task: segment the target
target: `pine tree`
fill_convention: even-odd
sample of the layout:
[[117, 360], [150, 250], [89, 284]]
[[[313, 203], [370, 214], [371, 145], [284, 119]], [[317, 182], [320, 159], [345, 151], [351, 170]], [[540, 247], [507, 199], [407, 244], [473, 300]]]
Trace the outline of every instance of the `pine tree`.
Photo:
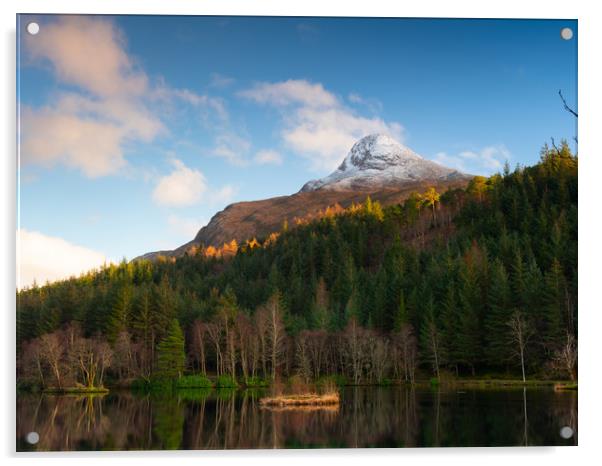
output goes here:
[[126, 331], [131, 318], [132, 306], [132, 289], [130, 285], [126, 283], [118, 286], [115, 296], [110, 317], [107, 326], [107, 337], [112, 344], [120, 333]]
[[543, 330], [542, 340], [545, 347], [552, 352], [563, 341], [563, 337], [566, 333], [566, 327], [564, 319], [567, 308], [567, 287], [563, 272], [559, 262], [554, 260], [550, 269], [546, 274], [544, 280], [543, 301], [544, 299], [544, 318], [545, 326]]
[[394, 331], [398, 332], [406, 325], [410, 325], [410, 322], [405, 300], [405, 296], [402, 288], [400, 292], [399, 302], [397, 307], [397, 311], [394, 318]]
[[469, 366], [473, 376], [475, 373], [475, 366], [481, 358], [481, 344], [480, 335], [479, 308], [482, 304], [480, 299], [476, 271], [475, 269], [464, 268], [460, 274], [459, 307], [459, 324], [457, 336], [457, 354], [458, 362]]
[[440, 368], [444, 361], [444, 351], [441, 340], [440, 328], [435, 313], [433, 297], [429, 296], [425, 306], [423, 319], [420, 328], [420, 338], [422, 349], [423, 358], [432, 365], [433, 371], [438, 380], [440, 377]]
[[170, 324], [165, 337], [159, 344], [157, 348], [158, 359], [157, 366], [157, 375], [161, 377], [170, 378], [180, 377], [183, 372], [185, 363], [184, 336], [181, 328], [177, 319], [173, 319]]
[[458, 313], [459, 313], [457, 298], [455, 289], [456, 287], [454, 282], [450, 280], [442, 306], [441, 320], [441, 345], [445, 350], [447, 357], [447, 362], [458, 370], [458, 364], [460, 356], [459, 339], [460, 325]]
[[489, 297], [484, 322], [485, 358], [490, 365], [502, 367], [509, 357], [508, 350], [508, 327], [507, 323], [512, 315], [511, 294], [508, 275], [502, 263], [496, 260], [491, 269], [490, 283], [488, 293]]

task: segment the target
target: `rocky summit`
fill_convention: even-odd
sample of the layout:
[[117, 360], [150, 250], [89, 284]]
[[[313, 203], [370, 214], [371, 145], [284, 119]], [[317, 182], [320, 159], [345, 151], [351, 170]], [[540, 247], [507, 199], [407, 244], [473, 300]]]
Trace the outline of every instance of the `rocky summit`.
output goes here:
[[372, 134], [361, 139], [355, 143], [347, 156], [336, 170], [326, 177], [308, 182], [302, 187], [301, 192], [324, 190], [346, 191], [351, 190], [368, 190], [400, 187], [409, 182], [424, 181], [430, 180], [435, 181], [467, 178], [467, 175], [425, 159], [389, 136], [384, 134]]

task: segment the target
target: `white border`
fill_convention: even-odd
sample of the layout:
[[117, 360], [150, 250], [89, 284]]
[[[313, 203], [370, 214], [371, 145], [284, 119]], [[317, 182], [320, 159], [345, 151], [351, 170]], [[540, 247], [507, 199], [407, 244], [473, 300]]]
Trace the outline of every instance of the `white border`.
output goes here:
[[[290, 466], [311, 463], [335, 464], [343, 461], [349, 465], [365, 465], [375, 454], [379, 463], [423, 462], [443, 464], [482, 465], [485, 459], [490, 466], [538, 462], [546, 466], [588, 463], [594, 463], [599, 455], [596, 446], [602, 441], [597, 437], [602, 432], [598, 393], [602, 387], [600, 373], [600, 333], [602, 329], [602, 311], [597, 292], [602, 258], [600, 252], [600, 179], [602, 175], [602, 152], [596, 144], [602, 124], [600, 45], [602, 41], [602, 26], [593, 1], [565, 1], [527, 2], [523, 0], [508, 0], [496, 3], [471, 0], [400, 2], [381, 0], [360, 1], [292, 0], [169, 0], [44, 0], [4, 0], [0, 2], [3, 41], [2, 80], [3, 107], [0, 112], [3, 148], [2, 171], [3, 265], [0, 280], [4, 305], [1, 310], [3, 338], [1, 344], [3, 381], [0, 429], [1, 451], [10, 463], [30, 464], [41, 458], [50, 463], [102, 464], [106, 458], [120, 462], [143, 461], [149, 465], [162, 464], [171, 458], [183, 463], [202, 462], [251, 465], [286, 464]], [[16, 191], [15, 134], [15, 16], [16, 12], [28, 13], [169, 14], [277, 15], [296, 16], [385, 16], [432, 17], [577, 18], [579, 22], [579, 147], [580, 151], [579, 286], [580, 377], [579, 448], [551, 448], [367, 450], [181, 452], [65, 453], [36, 455], [15, 455], [14, 361], [15, 297], [15, 195]]]

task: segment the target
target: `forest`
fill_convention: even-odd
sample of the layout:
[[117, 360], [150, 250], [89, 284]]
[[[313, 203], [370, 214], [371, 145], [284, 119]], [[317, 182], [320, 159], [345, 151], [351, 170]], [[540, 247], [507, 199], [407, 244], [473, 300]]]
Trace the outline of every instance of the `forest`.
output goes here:
[[191, 387], [210, 384], [258, 386], [295, 377], [308, 383], [330, 378], [349, 385], [411, 383], [421, 379], [494, 376], [508, 378], [577, 380], [577, 159], [566, 145], [542, 148], [540, 162], [530, 167], [505, 168], [503, 172], [487, 178], [475, 176], [466, 188], [439, 193], [433, 188], [412, 195], [402, 204], [384, 207], [367, 197], [365, 202], [347, 207], [333, 206], [315, 218], [288, 222], [266, 238], [251, 238], [243, 244], [228, 240], [222, 248], [196, 247], [182, 257], [124, 261], [63, 281], [17, 291], [17, 378], [20, 388], [58, 389], [145, 385], [167, 380]]

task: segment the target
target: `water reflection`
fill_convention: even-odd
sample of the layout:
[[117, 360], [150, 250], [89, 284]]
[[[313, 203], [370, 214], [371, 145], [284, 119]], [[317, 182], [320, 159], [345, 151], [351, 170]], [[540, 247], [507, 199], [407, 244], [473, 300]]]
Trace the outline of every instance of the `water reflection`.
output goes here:
[[[175, 396], [135, 395], [126, 391], [99, 396], [22, 395], [17, 401], [17, 449], [22, 450], [119, 450], [142, 449], [226, 449], [336, 447], [409, 447], [432, 446], [572, 445], [577, 443], [577, 392], [525, 389], [497, 391], [473, 390], [423, 390], [395, 387], [391, 388], [349, 388], [342, 391], [340, 407], [321, 409], [266, 409], [259, 406], [260, 391], [212, 390], [182, 390]], [[33, 447], [24, 441], [27, 433], [34, 431], [40, 433], [40, 442]], [[570, 426], [576, 434], [570, 439], [562, 439], [558, 432], [565, 426]]]

